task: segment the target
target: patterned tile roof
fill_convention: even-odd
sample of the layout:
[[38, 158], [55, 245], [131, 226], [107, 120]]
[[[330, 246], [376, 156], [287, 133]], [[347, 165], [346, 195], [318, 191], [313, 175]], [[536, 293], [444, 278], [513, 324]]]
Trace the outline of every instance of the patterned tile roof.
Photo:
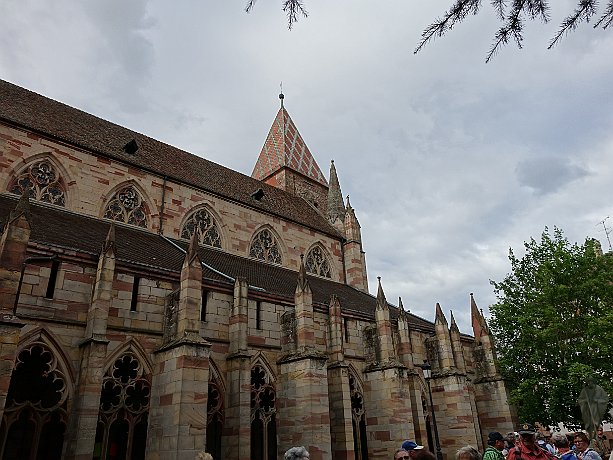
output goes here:
[[282, 168], [286, 167], [299, 173], [326, 186], [328, 185], [327, 181], [291, 118], [283, 105], [279, 110], [271, 127], [251, 176], [259, 180], [264, 180]]
[[[141, 134], [4, 81], [0, 79], [0, 120], [107, 157], [130, 164], [168, 178], [243, 204], [249, 207], [293, 221], [310, 228], [335, 237], [340, 237], [336, 229], [317, 211], [303, 199], [255, 179]], [[137, 141], [138, 149], [135, 154], [126, 153], [123, 148], [133, 140]], [[252, 199], [251, 194], [260, 187], [264, 190], [264, 197], [260, 200]]]
[[[31, 242], [51, 249], [58, 248], [75, 251], [96, 261], [111, 225], [109, 220], [80, 215], [55, 206], [31, 202]], [[233, 278], [242, 277], [252, 286], [264, 289], [263, 293], [281, 298], [293, 304], [298, 275], [295, 271], [249, 258], [231, 254], [209, 247], [199, 246], [199, 254], [202, 261], [215, 270], [204, 269], [203, 278], [212, 282], [224, 284], [232, 283], [218, 271]], [[138, 227], [116, 224], [115, 235], [116, 256], [119, 265], [147, 271], [161, 271], [178, 279], [185, 254], [158, 235]], [[318, 277], [307, 275], [313, 294], [314, 303], [324, 307], [328, 305], [332, 294], [339, 298], [343, 311], [351, 311], [374, 317], [376, 298], [344, 284]], [[17, 204], [17, 197], [2, 194], [0, 198], [0, 223], [5, 224], [11, 211]], [[433, 324], [417, 316], [409, 314], [409, 320], [412, 327], [427, 331], [433, 331]], [[171, 239], [173, 243], [187, 251], [188, 241]], [[391, 305], [391, 317], [396, 318], [398, 309]]]

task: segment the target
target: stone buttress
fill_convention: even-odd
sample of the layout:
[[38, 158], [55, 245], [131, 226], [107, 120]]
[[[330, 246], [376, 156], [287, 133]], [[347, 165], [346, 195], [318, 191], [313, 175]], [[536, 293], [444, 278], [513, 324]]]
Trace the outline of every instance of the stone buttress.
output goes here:
[[414, 433], [411, 404], [411, 394], [409, 382], [406, 377], [407, 369], [397, 358], [394, 347], [389, 308], [379, 279], [375, 316], [376, 325], [364, 330], [366, 347], [371, 349], [367, 354], [367, 364], [364, 371], [365, 399], [365, 412], [367, 423], [369, 458], [378, 459], [388, 459], [402, 440], [412, 437]]
[[295, 295], [294, 329], [295, 339], [286, 341], [285, 352], [278, 361], [280, 375], [277, 392], [278, 434], [280, 452], [284, 451], [284, 446], [305, 446], [313, 460], [328, 460], [332, 458], [327, 370], [326, 366], [327, 354], [316, 349], [313, 310], [312, 292], [307, 278], [303, 259], [301, 263]]
[[248, 285], [245, 279], [237, 278], [234, 287], [233, 304], [229, 320], [229, 353], [227, 357], [227, 388], [224, 433], [226, 440], [225, 458], [244, 460], [249, 460], [251, 456], [250, 436], [251, 424], [251, 358], [247, 347], [248, 325]]
[[193, 460], [198, 452], [205, 449], [206, 434], [210, 344], [199, 335], [200, 313], [202, 298], [202, 265], [197, 250], [197, 235], [195, 231], [181, 269], [179, 301], [175, 319], [176, 331], [156, 352], [155, 367], [153, 379], [150, 415], [150, 430], [147, 443], [147, 459], [180, 460]]
[[398, 338], [397, 353], [401, 362], [407, 369], [407, 378], [408, 380], [412, 418], [414, 422], [414, 438], [407, 432], [406, 439], [414, 439], [419, 445], [427, 445], [428, 438], [422, 402], [423, 382], [421, 375], [416, 366], [414, 360], [414, 347], [412, 341], [412, 337], [408, 315], [404, 308], [401, 298], [399, 298], [398, 313]]
[[327, 367], [328, 379], [329, 407], [330, 411], [332, 458], [336, 460], [351, 460], [355, 458], [351, 400], [351, 391], [349, 381], [349, 367], [344, 358], [343, 323], [340, 300], [334, 295], [330, 298], [329, 310], [328, 345], [329, 362]]
[[17, 304], [18, 293], [23, 266], [25, 261], [31, 228], [31, 219], [28, 195], [24, 194], [15, 208], [10, 214], [8, 222], [4, 225], [0, 242], [0, 420], [2, 417], [9, 388], [11, 375], [14, 368], [18, 343], [21, 329], [25, 324], [19, 321], [14, 314], [14, 308]]
[[472, 293], [470, 295], [472, 324], [475, 341], [473, 347], [473, 351], [475, 367], [475, 378], [473, 382], [476, 402], [476, 412], [479, 418], [482, 438], [486, 439], [488, 432], [497, 431], [504, 433], [512, 431], [517, 424], [517, 416], [510, 405], [508, 390], [498, 368], [493, 340], [484, 317], [478, 309]]
[[67, 451], [67, 459], [84, 460], [89, 459], [94, 449], [99, 411], [103, 377], [109, 341], [107, 337], [107, 322], [113, 294], [113, 284], [116, 261], [115, 228], [112, 222], [102, 248], [98, 263], [93, 291], [90, 305], [88, 309], [85, 336], [80, 345], [80, 362], [79, 375], [75, 401], [75, 409], [71, 417], [71, 428]]
[[432, 377], [430, 383], [432, 394], [433, 405], [432, 409], [435, 413], [443, 456], [447, 459], [452, 459], [456, 450], [466, 445], [481, 446], [478, 424], [472, 414], [472, 408], [474, 404], [472, 393], [467, 377], [461, 347], [459, 332], [454, 320], [451, 332], [449, 329], [447, 321], [438, 302], [436, 306], [435, 335], [426, 339], [426, 344], [428, 360], [432, 368]]

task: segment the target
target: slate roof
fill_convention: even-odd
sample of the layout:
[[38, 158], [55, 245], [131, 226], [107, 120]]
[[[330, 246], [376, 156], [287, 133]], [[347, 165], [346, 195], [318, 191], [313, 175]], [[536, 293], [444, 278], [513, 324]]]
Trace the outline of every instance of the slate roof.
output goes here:
[[252, 173], [252, 177], [263, 181], [276, 172], [284, 167], [294, 170], [307, 177], [326, 186], [328, 184], [322, 172], [288, 113], [286, 109], [282, 106], [279, 110], [274, 120]]
[[[0, 121], [5, 121], [40, 134], [147, 170], [175, 181], [184, 183], [270, 214], [276, 215], [337, 238], [341, 237], [335, 228], [316, 210], [304, 200], [275, 187], [149, 137], [30, 91], [0, 79]], [[126, 153], [123, 148], [134, 139], [139, 147], [135, 154]], [[252, 199], [251, 194], [261, 187], [265, 193], [261, 200]]]
[[[97, 260], [112, 221], [70, 212], [59, 207], [31, 201], [31, 230], [30, 241], [51, 249], [58, 248], [73, 250]], [[199, 246], [199, 254], [202, 262], [233, 278], [244, 277], [250, 285], [264, 289], [266, 294], [282, 298], [293, 304], [298, 275], [296, 271], [231, 254], [213, 248]], [[116, 224], [115, 233], [117, 262], [136, 268], [166, 271], [169, 275], [178, 278], [184, 258], [184, 253], [158, 235], [138, 227]], [[328, 306], [332, 293], [338, 297], [344, 311], [352, 311], [374, 317], [376, 298], [347, 285], [318, 277], [307, 275], [312, 290], [314, 303], [323, 306]], [[0, 223], [5, 224], [11, 211], [17, 205], [17, 197], [4, 194], [0, 196]], [[411, 327], [429, 331], [433, 331], [433, 324], [409, 313]], [[203, 278], [218, 283], [227, 283], [231, 287], [231, 281], [212, 270], [204, 269]], [[173, 243], [187, 250], [188, 241], [172, 239]], [[391, 305], [391, 317], [396, 319], [397, 309]]]

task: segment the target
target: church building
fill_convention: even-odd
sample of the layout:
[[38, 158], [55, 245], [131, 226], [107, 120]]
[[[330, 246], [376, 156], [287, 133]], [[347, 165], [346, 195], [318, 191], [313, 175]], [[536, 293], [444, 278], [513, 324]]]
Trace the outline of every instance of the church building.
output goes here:
[[0, 85], [0, 459], [193, 460], [201, 450], [210, 452], [216, 460], [277, 460], [292, 446], [305, 446], [314, 460], [390, 459], [403, 440], [411, 439], [450, 460], [457, 449], [469, 444], [481, 449], [489, 431], [511, 432], [514, 419], [488, 327], [472, 296], [466, 298], [475, 336], [461, 334], [452, 313], [448, 320], [440, 305], [433, 306], [434, 324], [386, 301], [381, 279], [375, 293], [369, 293], [365, 253], [356, 211], [342, 192], [334, 161], [325, 176], [282, 102], [258, 157], [254, 146], [254, 170], [248, 176], [2, 80]]

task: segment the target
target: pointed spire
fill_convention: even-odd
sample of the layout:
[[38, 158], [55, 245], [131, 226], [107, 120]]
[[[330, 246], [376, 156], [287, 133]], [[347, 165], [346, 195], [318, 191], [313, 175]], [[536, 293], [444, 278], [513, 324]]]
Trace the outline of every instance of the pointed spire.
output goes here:
[[301, 258], [300, 267], [298, 275], [298, 278], [297, 289], [304, 291], [309, 287], [309, 283], [308, 280], [306, 276], [306, 271], [304, 261], [304, 254], [301, 254], [300, 257]]
[[478, 341], [480, 337], [489, 334], [489, 330], [486, 322], [482, 312], [480, 312], [474, 299], [473, 293], [470, 293], [471, 311], [471, 317], [474, 336]]
[[345, 214], [345, 210], [342, 193], [336, 170], [334, 160], [331, 160], [329, 185], [328, 194], [328, 201], [327, 205], [328, 217], [331, 222], [333, 222], [338, 219], [342, 220]]
[[398, 312], [398, 318], [406, 321], [407, 317], [407, 312], [405, 311], [401, 297], [399, 297]]
[[190, 241], [186, 256], [186, 260], [190, 263], [194, 260], [192, 259], [199, 257], [198, 254], [198, 239], [197, 232], [195, 231]]
[[377, 277], [378, 281], [378, 288], [377, 295], [376, 308], [379, 309], [389, 309], [381, 283], [381, 276]]
[[30, 189], [25, 189], [19, 199], [17, 204], [14, 209], [10, 213], [9, 218], [9, 222], [15, 220], [23, 215], [30, 224], [31, 220], [30, 199]]
[[281, 106], [274, 120], [252, 173], [251, 177], [265, 182], [283, 168], [288, 168], [327, 187], [328, 183], [320, 168], [311, 153], [283, 104], [284, 97], [282, 92], [279, 96], [281, 100]]
[[350, 202], [350, 198], [348, 194], [347, 196], [346, 201], [346, 206], [347, 210], [352, 209], [354, 209], [351, 206]]
[[441, 308], [440, 304], [437, 302], [435, 307], [436, 311], [435, 319], [435, 323], [441, 323], [447, 325], [447, 321]]
[[109, 231], [108, 232], [104, 243], [103, 244], [102, 249], [102, 253], [104, 254], [108, 253], [110, 249], [114, 250], [115, 246], [115, 225], [113, 221], [112, 221], [109, 227]]
[[451, 325], [450, 326], [450, 330], [453, 332], [459, 332], [459, 329], [453, 314], [453, 312], [454, 311], [450, 310], [450, 321]]

